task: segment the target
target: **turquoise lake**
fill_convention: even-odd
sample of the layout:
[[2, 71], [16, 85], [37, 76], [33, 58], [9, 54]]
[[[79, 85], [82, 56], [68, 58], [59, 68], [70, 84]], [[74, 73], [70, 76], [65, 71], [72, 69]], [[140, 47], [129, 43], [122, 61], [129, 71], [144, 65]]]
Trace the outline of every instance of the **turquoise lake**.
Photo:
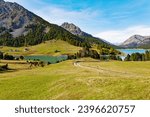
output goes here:
[[117, 49], [120, 51], [126, 54], [126, 55], [129, 54], [131, 55], [133, 53], [138, 53], [136, 52], [141, 53], [145, 53], [146, 50], [144, 49]]
[[68, 56], [67, 55], [57, 56], [46, 56], [40, 55], [42, 56], [24, 56], [25, 60], [39, 60], [45, 62], [49, 62], [53, 64], [59, 62], [64, 61], [68, 59]]
[[130, 55], [133, 53], [145, 53], [146, 49], [118, 49], [119, 51], [124, 53], [126, 55], [124, 56], [120, 56], [122, 59], [123, 61], [128, 53]]

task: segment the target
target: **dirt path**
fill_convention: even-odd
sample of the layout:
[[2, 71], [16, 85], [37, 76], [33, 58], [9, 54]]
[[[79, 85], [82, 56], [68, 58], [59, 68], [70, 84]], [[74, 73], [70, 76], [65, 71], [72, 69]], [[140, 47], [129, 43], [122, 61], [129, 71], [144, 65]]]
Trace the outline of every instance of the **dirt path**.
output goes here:
[[82, 68], [87, 68], [85, 69], [93, 70], [99, 72], [104, 72], [104, 70], [102, 69], [95, 68], [88, 66], [84, 66], [80, 64], [82, 62], [80, 61], [76, 61], [75, 63], [74, 61], [74, 66]]
[[[110, 70], [99, 67], [88, 66], [82, 65], [79, 63], [85, 62], [87, 61], [76, 61], [75, 63], [74, 61], [74, 66], [77, 67], [78, 67], [90, 70], [91, 72], [91, 70], [97, 72], [99, 72], [99, 74], [102, 73], [104, 73], [108, 75], [117, 76], [130, 77], [135, 77], [133, 78], [137, 77], [135, 78], [140, 77], [142, 77], [136, 74], [124, 72], [119, 72], [114, 70]], [[100, 62], [98, 61], [93, 61], [96, 62]], [[90, 60], [89, 62], [91, 62]]]

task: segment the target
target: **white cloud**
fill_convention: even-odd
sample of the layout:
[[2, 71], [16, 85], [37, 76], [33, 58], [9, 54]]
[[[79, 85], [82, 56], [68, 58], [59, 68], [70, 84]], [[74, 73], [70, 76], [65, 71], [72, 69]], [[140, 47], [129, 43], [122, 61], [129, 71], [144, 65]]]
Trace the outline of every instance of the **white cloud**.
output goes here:
[[[75, 23], [75, 24], [80, 26], [80, 24], [88, 25], [89, 22], [92, 22], [96, 20], [94, 18], [101, 14], [100, 11], [95, 10], [93, 11], [92, 9], [88, 8], [80, 10], [70, 10], [66, 8], [64, 7], [66, 6], [54, 5], [49, 3], [48, 5], [46, 2], [45, 2], [41, 0], [30, 0], [30, 3], [34, 4], [33, 6], [29, 4], [29, 3], [25, 1], [27, 0], [6, 0], [12, 2], [16, 2], [22, 5], [26, 8], [33, 12], [34, 13], [38, 15], [44, 19], [50, 22], [50, 23], [54, 23], [59, 25], [63, 23], [64, 22], [68, 22]], [[40, 6], [40, 10], [38, 7], [36, 6]]]
[[60, 24], [64, 22], [71, 22], [79, 24], [79, 22], [84, 22], [94, 20], [92, 19], [98, 15], [98, 12], [97, 11], [93, 11], [89, 9], [86, 9], [79, 11], [66, 10], [62, 8], [56, 7], [46, 7], [38, 10], [33, 10], [33, 12], [40, 16], [48, 21], [56, 24]]
[[[30, 0], [30, 2], [26, 2], [26, 0], [6, 0], [12, 2], [16, 2], [22, 5], [29, 10], [38, 15], [49, 22], [52, 23], [60, 25], [64, 22], [68, 22], [73, 23], [78, 26], [83, 30], [86, 32], [91, 33], [95, 32], [97, 24], [106, 22], [106, 20], [105, 19], [101, 19], [97, 20], [97, 16], [102, 15], [102, 12], [99, 10], [92, 10], [92, 8], [88, 8], [79, 10], [73, 10], [75, 9], [70, 10], [65, 6], [60, 5], [56, 5], [49, 3], [47, 3], [41, 0]], [[95, 25], [96, 23], [96, 27]], [[94, 30], [93, 28], [94, 26]]]
[[150, 27], [142, 25], [138, 26], [136, 26], [125, 28], [127, 29], [114, 30], [110, 30], [101, 32], [97, 34], [94, 35], [97, 37], [99, 37], [104, 39], [112, 43], [121, 43], [133, 35], [137, 34], [140, 35], [146, 36], [150, 36]]

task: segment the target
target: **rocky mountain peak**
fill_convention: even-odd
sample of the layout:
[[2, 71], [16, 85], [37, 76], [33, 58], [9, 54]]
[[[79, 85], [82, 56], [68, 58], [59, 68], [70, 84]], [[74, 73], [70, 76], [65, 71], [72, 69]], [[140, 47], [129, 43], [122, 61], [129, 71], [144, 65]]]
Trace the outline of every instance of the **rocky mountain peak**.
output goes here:
[[60, 26], [62, 27], [70, 32], [75, 35], [83, 35], [80, 33], [82, 33], [81, 29], [72, 23], [65, 22]]
[[[0, 27], [3, 27], [7, 29], [8, 30], [12, 30], [11, 34], [15, 37], [17, 37], [23, 34], [26, 34], [27, 30], [25, 30], [25, 26], [29, 25], [30, 24], [31, 24], [36, 21], [36, 17], [35, 14], [34, 14], [30, 12], [20, 5], [14, 2], [15, 3], [10, 2], [6, 2], [2, 0], [0, 0]], [[2, 32], [0, 32], [0, 33], [4, 33]]]
[[72, 23], [65, 22], [60, 26], [62, 27], [68, 31], [75, 35], [82, 36], [93, 36], [89, 34], [85, 32], [84, 32], [77, 26]]
[[121, 46], [123, 47], [130, 48], [134, 48], [146, 45], [150, 44], [150, 36], [144, 36], [138, 35], [134, 35], [130, 37], [130, 38], [123, 42]]
[[134, 35], [129, 38], [130, 39], [134, 39], [141, 40], [145, 39], [145, 37], [140, 35]]
[[65, 29], [71, 33], [75, 35], [80, 36], [87, 39], [89, 41], [93, 42], [94, 41], [99, 42], [105, 44], [103, 43], [110, 45], [114, 47], [116, 47], [116, 46], [108, 42], [103, 39], [92, 36], [92, 35], [85, 32], [80, 29], [79, 27], [72, 23], [65, 22], [60, 26]]

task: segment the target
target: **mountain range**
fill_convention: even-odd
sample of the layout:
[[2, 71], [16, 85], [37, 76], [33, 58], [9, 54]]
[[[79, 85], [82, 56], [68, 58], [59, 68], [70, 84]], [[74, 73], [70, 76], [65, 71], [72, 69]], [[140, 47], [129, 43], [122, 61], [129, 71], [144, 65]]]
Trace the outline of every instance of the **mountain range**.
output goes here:
[[[55, 24], [50, 23], [46, 21], [39, 16], [29, 11], [22, 6], [14, 2], [15, 3], [9, 2], [5, 2], [4, 0], [0, 0], [0, 46], [13, 46], [17, 47], [22, 46], [35, 45], [39, 44], [48, 40], [56, 39], [60, 39], [61, 40], [66, 41], [71, 44], [77, 46], [85, 47], [86, 46], [90, 47], [93, 44], [103, 45], [103, 47], [107, 47], [120, 48], [108, 42], [103, 39], [95, 37], [83, 31], [77, 26], [72, 23], [68, 23], [66, 22], [59, 26]], [[150, 37], [146, 36], [134, 35], [123, 43], [122, 42], [121, 47], [130, 48], [146, 47], [150, 47]]]
[[132, 36], [120, 45], [121, 47], [130, 48], [150, 48], [150, 36], [144, 36], [138, 35], [134, 35]]
[[[77, 46], [85, 47], [86, 46], [90, 46], [94, 43], [108, 46], [112, 46], [106, 42], [98, 38], [94, 38], [93, 36], [82, 31], [81, 30], [81, 29], [76, 26], [72, 24], [73, 25], [67, 25], [67, 23], [65, 23], [61, 26], [56, 25], [48, 22], [43, 19], [35, 14], [29, 11], [22, 6], [16, 3], [8, 2], [3, 1], [5, 0], [0, 0], [0, 45], [7, 46], [21, 46], [34, 45], [39, 44], [45, 41], [55, 39], [60, 39], [66, 41], [71, 44]], [[69, 31], [67, 26], [69, 26], [69, 29], [72, 29], [70, 30]]]
[[84, 39], [81, 38], [72, 34], [61, 27], [57, 25], [49, 23], [40, 17], [33, 13], [29, 11], [20, 5], [16, 3], [8, 2], [3, 1], [5, 0], [0, 0], [0, 45], [7, 46], [14, 46], [16, 47], [21, 46], [34, 45], [39, 44], [45, 41], [55, 39], [60, 39], [66, 41], [71, 44], [77, 46], [89, 46], [89, 43], [85, 42]]

